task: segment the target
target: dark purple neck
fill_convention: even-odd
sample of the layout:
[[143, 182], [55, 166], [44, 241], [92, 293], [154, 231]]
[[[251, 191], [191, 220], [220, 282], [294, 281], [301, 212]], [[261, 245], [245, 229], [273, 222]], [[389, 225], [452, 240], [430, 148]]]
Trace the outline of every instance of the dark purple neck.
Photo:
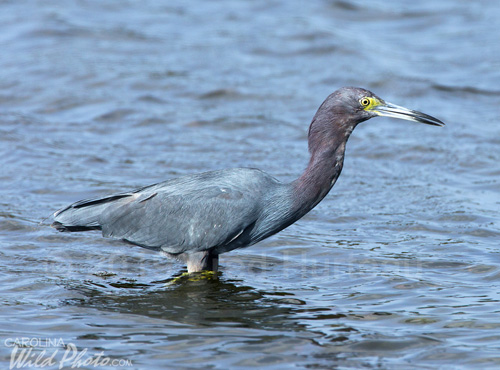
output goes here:
[[353, 127], [345, 127], [336, 125], [331, 122], [312, 122], [309, 133], [309, 150], [311, 154], [309, 163], [303, 174], [296, 180], [292, 184], [295, 200], [294, 205], [295, 211], [300, 217], [304, 215], [317, 205], [328, 193], [335, 183], [341, 172], [343, 165], [346, 143], [352, 131]]

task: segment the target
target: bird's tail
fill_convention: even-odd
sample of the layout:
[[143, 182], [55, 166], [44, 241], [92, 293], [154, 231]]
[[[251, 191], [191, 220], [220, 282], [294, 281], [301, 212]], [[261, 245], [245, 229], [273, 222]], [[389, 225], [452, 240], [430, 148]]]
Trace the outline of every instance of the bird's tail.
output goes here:
[[125, 197], [130, 197], [131, 194], [119, 194], [113, 196], [97, 199], [83, 200], [75, 203], [54, 213], [54, 221], [51, 226], [62, 232], [75, 232], [93, 230], [101, 230], [102, 228], [100, 220], [101, 216], [110, 205], [112, 202]]

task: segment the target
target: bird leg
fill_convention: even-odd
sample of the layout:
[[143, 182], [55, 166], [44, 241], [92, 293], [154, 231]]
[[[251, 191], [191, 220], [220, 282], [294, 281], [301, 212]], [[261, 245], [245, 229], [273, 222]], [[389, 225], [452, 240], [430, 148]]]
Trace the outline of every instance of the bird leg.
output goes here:
[[205, 271], [212, 271], [216, 272], [218, 269], [218, 261], [219, 257], [218, 254], [214, 254], [209, 251], [205, 251], [201, 252], [188, 253], [186, 260], [188, 271], [188, 273], [198, 272]]

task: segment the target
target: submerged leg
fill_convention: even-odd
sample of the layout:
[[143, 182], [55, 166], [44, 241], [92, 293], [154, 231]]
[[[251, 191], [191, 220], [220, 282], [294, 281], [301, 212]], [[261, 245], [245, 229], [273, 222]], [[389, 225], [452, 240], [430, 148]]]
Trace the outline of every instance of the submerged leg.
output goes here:
[[212, 271], [216, 272], [218, 269], [218, 262], [219, 256], [208, 251], [200, 252], [191, 253], [187, 254], [185, 260], [187, 264], [188, 272], [189, 273], [205, 271]]

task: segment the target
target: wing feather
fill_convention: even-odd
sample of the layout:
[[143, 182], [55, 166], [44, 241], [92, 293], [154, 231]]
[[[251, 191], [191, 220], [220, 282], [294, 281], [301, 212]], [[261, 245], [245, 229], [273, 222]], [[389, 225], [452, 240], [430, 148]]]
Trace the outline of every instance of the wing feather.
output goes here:
[[78, 202], [56, 213], [55, 221], [68, 228], [81, 228], [85, 226], [92, 228], [101, 228], [104, 236], [121, 239], [151, 249], [160, 249], [172, 254], [205, 250], [230, 243], [256, 222], [262, 210], [266, 191], [273, 184], [277, 183], [275, 179], [261, 171], [252, 169], [232, 169], [234, 170], [216, 171], [183, 177], [139, 189], [135, 192], [118, 194], [99, 199]]

